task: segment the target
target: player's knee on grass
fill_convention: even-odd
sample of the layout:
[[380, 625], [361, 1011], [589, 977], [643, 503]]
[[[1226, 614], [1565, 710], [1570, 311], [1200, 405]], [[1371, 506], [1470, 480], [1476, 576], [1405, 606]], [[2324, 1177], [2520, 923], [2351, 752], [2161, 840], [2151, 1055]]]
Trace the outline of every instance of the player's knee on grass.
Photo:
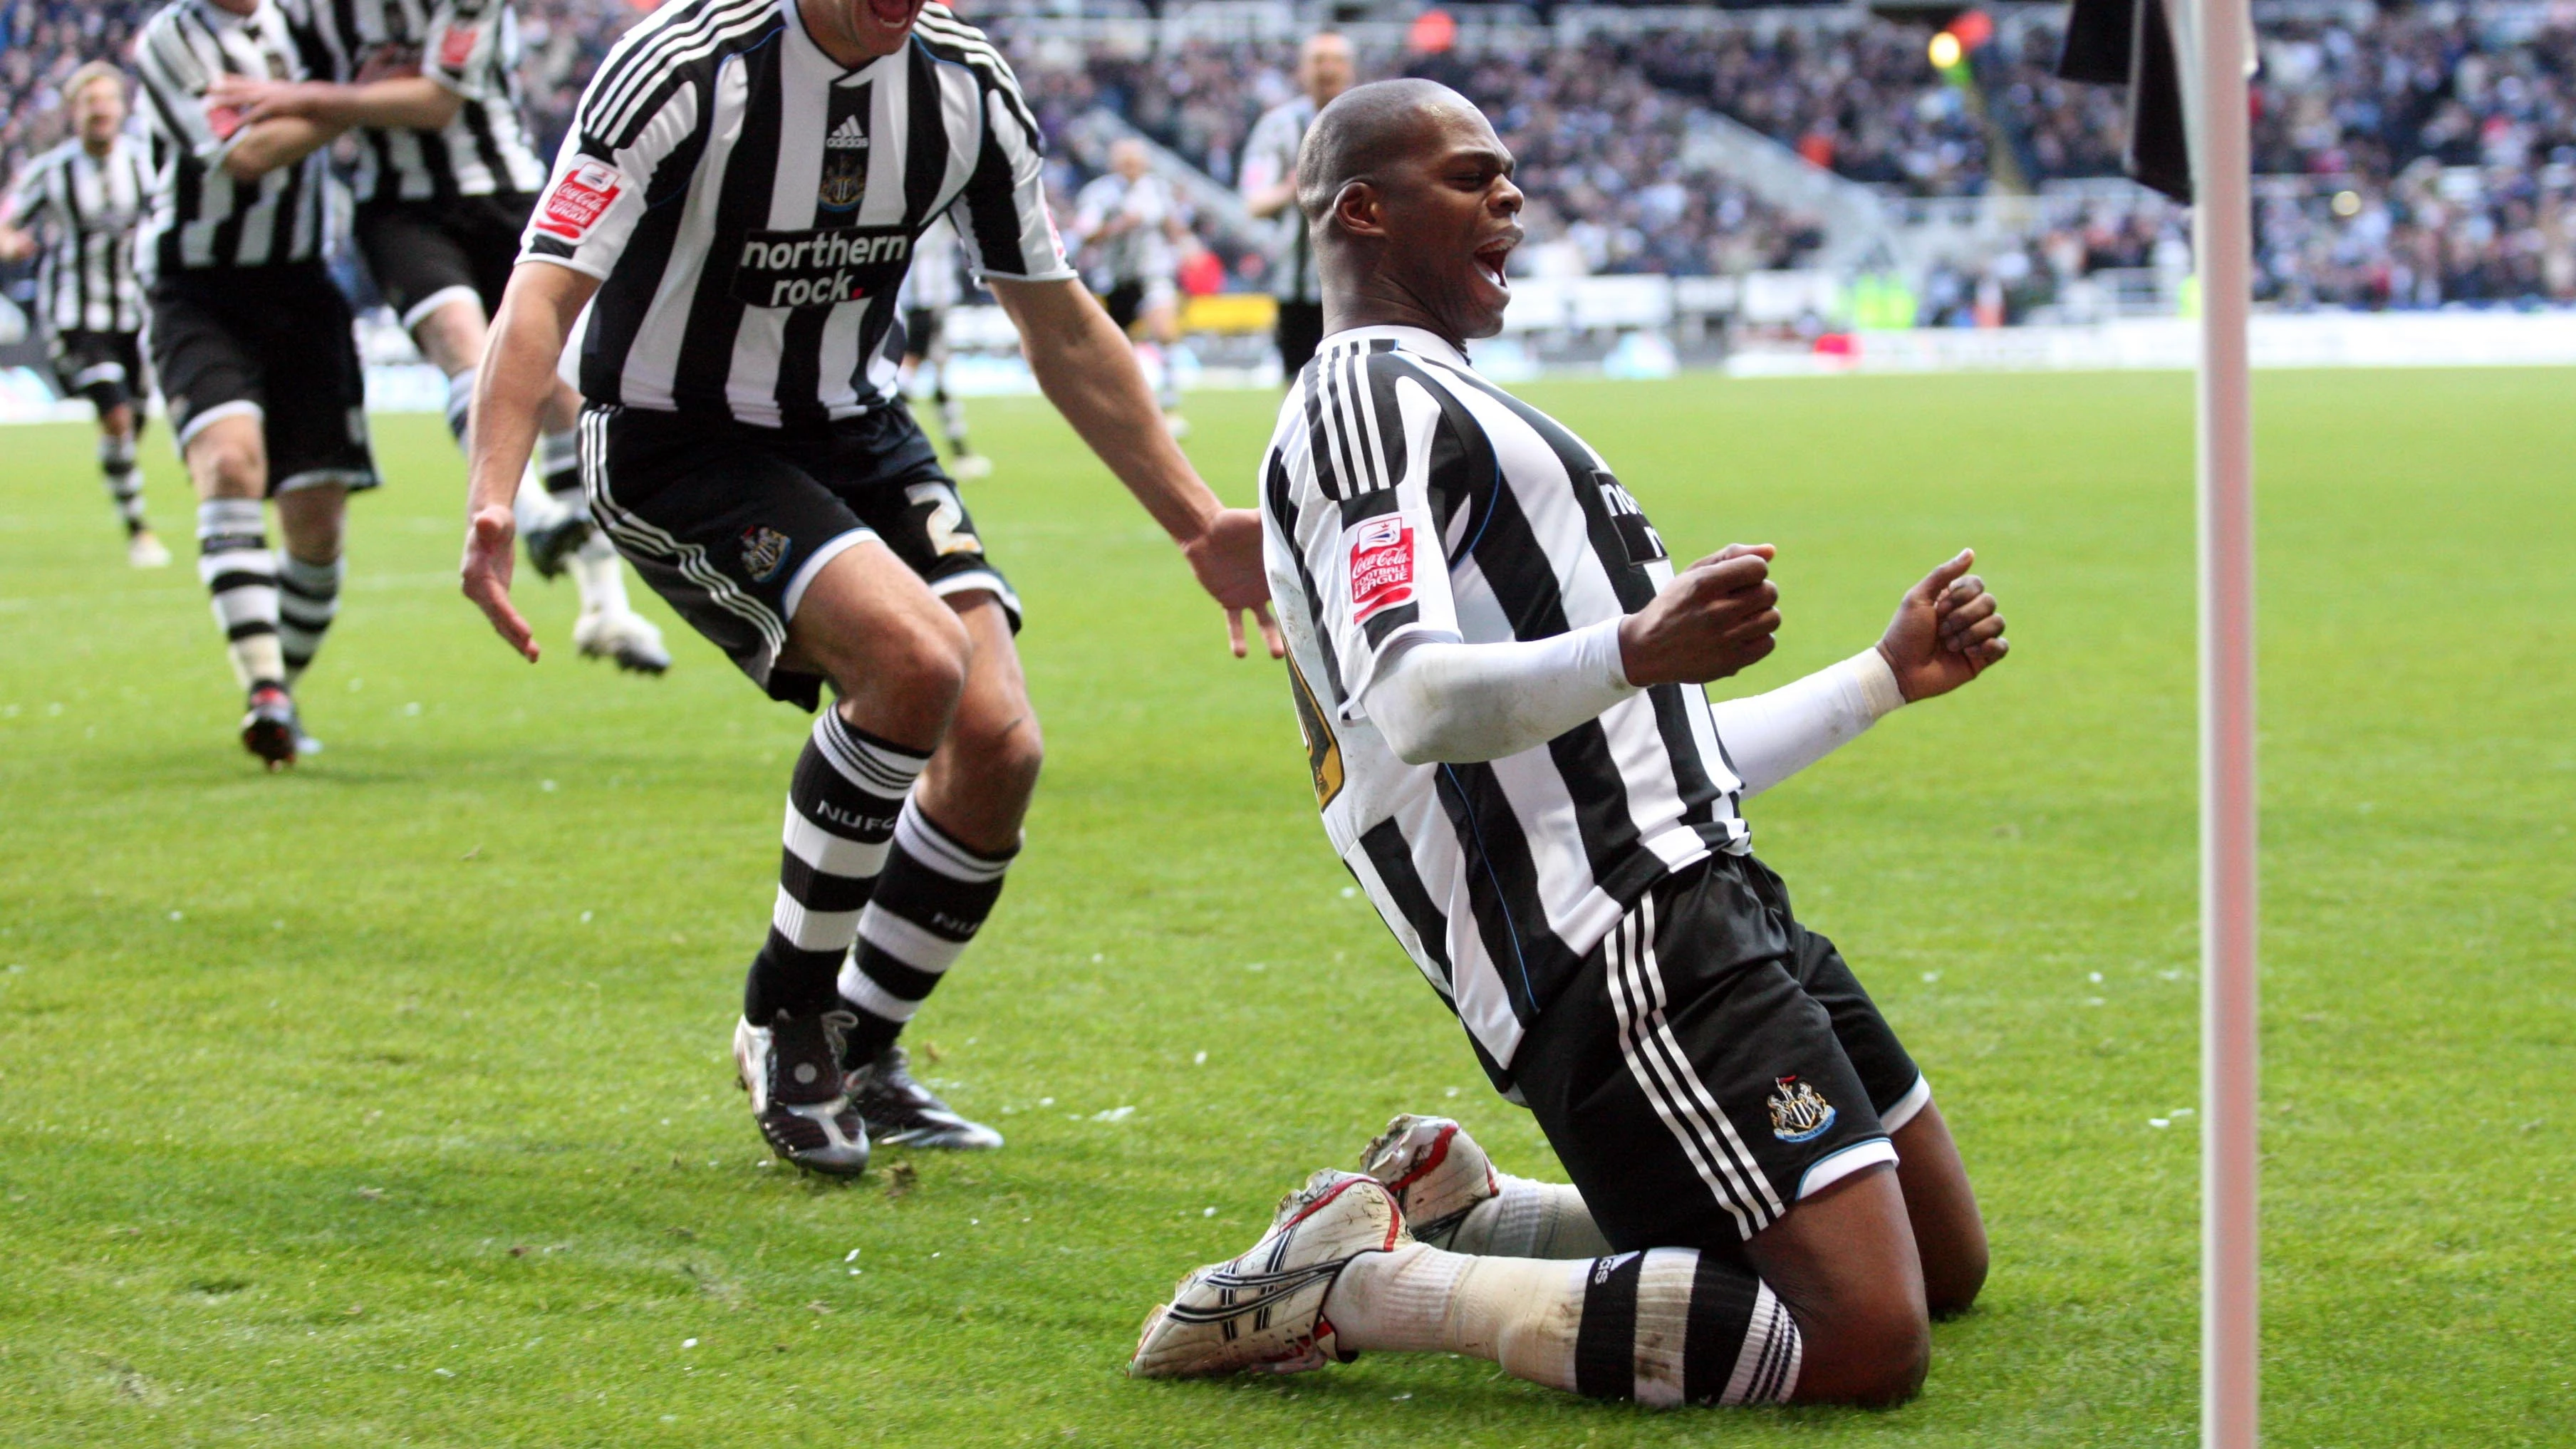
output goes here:
[[1892, 1136], [1900, 1157], [1900, 1184], [1922, 1271], [1927, 1312], [1935, 1321], [1957, 1316], [1972, 1307], [1990, 1270], [1988, 1241], [1974, 1193], [1955, 1144], [1937, 1103], [1928, 1102]]
[[1795, 1396], [1796, 1402], [1838, 1402], [1880, 1407], [1901, 1403], [1918, 1391], [1928, 1367], [1930, 1343], [1921, 1272], [1896, 1173], [1884, 1164], [1865, 1169], [1797, 1203], [1788, 1214], [1745, 1245], [1759, 1275], [1787, 1303], [1803, 1337], [1803, 1354]]

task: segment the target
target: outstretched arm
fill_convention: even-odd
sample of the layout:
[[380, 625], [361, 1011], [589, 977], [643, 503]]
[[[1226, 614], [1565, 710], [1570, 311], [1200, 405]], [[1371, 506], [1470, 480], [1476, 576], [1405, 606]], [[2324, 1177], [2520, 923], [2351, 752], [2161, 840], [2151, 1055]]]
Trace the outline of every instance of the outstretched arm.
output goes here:
[[1779, 621], [1775, 588], [1767, 579], [1770, 546], [1736, 546], [1698, 562], [1677, 576], [1640, 612], [1545, 639], [1484, 645], [1424, 638], [1381, 663], [1362, 703], [1398, 758], [1409, 764], [1482, 762], [1532, 749], [1584, 723], [1649, 685], [1672, 682], [1702, 682], [1734, 673], [1769, 654]]
[[1284, 656], [1284, 644], [1270, 613], [1258, 515], [1250, 510], [1224, 508], [1170, 437], [1129, 344], [1078, 280], [1016, 281], [990, 276], [988, 283], [1018, 330], [1032, 372], [1045, 394], [1084, 440], [1180, 547], [1201, 583], [1226, 611], [1230, 641], [1238, 658], [1246, 652], [1241, 613], [1251, 612], [1273, 657]]
[[540, 428], [540, 410], [555, 388], [555, 370], [577, 316], [601, 284], [589, 274], [548, 261], [522, 262], [513, 273], [490, 331], [472, 405], [469, 468], [468, 530], [460, 569], [462, 592], [482, 610], [500, 637], [533, 663], [540, 655], [531, 629], [509, 599], [516, 531], [511, 505]]

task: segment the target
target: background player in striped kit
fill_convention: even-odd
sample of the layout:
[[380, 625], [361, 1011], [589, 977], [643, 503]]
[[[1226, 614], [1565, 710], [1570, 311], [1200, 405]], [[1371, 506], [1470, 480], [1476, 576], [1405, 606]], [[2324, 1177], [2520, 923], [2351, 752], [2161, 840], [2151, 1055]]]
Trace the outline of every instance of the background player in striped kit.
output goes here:
[[[356, 132], [354, 236], [378, 285], [425, 356], [448, 376], [448, 423], [462, 449], [490, 311], [497, 307], [546, 167], [531, 151], [517, 77], [521, 46], [514, 9], [506, 0], [392, 0], [359, 6], [343, 0], [280, 0], [321, 79], [298, 82], [237, 76], [217, 81], [215, 97], [253, 120], [293, 116]], [[538, 480], [526, 480], [517, 500], [530, 560], [548, 578], [570, 568], [581, 596], [573, 637], [578, 651], [638, 672], [660, 674], [671, 662], [656, 628], [631, 608], [614, 548], [594, 529], [580, 491], [575, 425], [580, 398], [560, 381], [547, 401]]]
[[[134, 236], [150, 194], [150, 176], [142, 148], [127, 132], [126, 77], [112, 65], [94, 61], [75, 70], [62, 87], [73, 136], [27, 163], [0, 207], [0, 260], [18, 261], [44, 250], [38, 281], [37, 314], [61, 388], [93, 403], [100, 428], [99, 457], [105, 485], [128, 531], [128, 561], [137, 568], [163, 568], [171, 557], [147, 523], [137, 453], [148, 387], [140, 355], [143, 303], [135, 268]], [[37, 231], [50, 231], [50, 244], [40, 243]]]
[[947, 371], [952, 348], [944, 330], [948, 312], [963, 300], [963, 275], [955, 226], [944, 215], [915, 241], [912, 265], [904, 281], [901, 303], [904, 330], [903, 391], [917, 398], [926, 368], [930, 397], [937, 413], [949, 451], [948, 469], [959, 481], [974, 481], [991, 475], [991, 459], [974, 451], [969, 442], [962, 400], [949, 392]]
[[1019, 333], [1033, 374], [1068, 420], [1169, 533], [1227, 615], [1240, 652], [1242, 609], [1268, 623], [1255, 515], [1221, 507], [1162, 428], [1130, 350], [1066, 263], [1043, 197], [1041, 137], [1008, 67], [981, 34], [921, 0], [678, 0], [629, 33], [587, 89], [510, 283], [481, 371], [464, 587], [514, 648], [537, 654], [510, 599], [510, 492], [535, 436], [537, 400], [583, 308], [584, 473], [595, 510], [646, 580], [773, 697], [815, 708], [827, 679], [837, 691], [792, 774], [770, 933], [748, 972], [734, 1054], [758, 1127], [781, 1156], [825, 1172], [861, 1171], [871, 1140], [995, 1147], [1000, 1135], [959, 1118], [908, 1075], [895, 1038], [980, 929], [999, 896], [1043, 754], [1013, 641], [1019, 604], [899, 395], [889, 336], [914, 239], [945, 213]]
[[1239, 184], [1248, 212], [1276, 227], [1270, 252], [1270, 285], [1278, 306], [1274, 335], [1281, 359], [1283, 380], [1291, 383], [1309, 360], [1323, 334], [1322, 295], [1310, 233], [1297, 206], [1296, 159], [1306, 130], [1319, 110], [1351, 86], [1357, 71], [1348, 39], [1329, 30], [1311, 36], [1301, 45], [1297, 73], [1300, 94], [1263, 113], [1245, 140]]
[[1111, 144], [1109, 171], [1087, 183], [1077, 195], [1074, 232], [1088, 260], [1088, 282], [1100, 296], [1111, 319], [1124, 333], [1142, 329], [1142, 339], [1157, 348], [1158, 401], [1167, 427], [1177, 437], [1187, 435], [1172, 352], [1180, 340], [1177, 276], [1182, 250], [1194, 244], [1178, 201], [1167, 182], [1153, 172], [1144, 143], [1128, 136]]
[[[155, 169], [154, 205], [138, 243], [151, 322], [148, 337], [173, 428], [199, 498], [200, 569], [249, 704], [242, 726], [243, 744], [275, 770], [318, 747], [302, 728], [289, 687], [313, 657], [337, 611], [347, 494], [379, 485], [368, 443], [364, 388], [348, 304], [324, 268], [328, 126], [293, 116], [254, 121], [212, 94], [226, 75], [288, 81], [302, 76], [301, 56], [275, 0], [174, 0], [147, 22], [136, 43]], [[264, 532], [263, 498], [275, 498], [286, 548], [272, 556]]]
[[1889, 710], [1960, 687], [2005, 653], [2002, 619], [1961, 553], [1912, 588], [1876, 647], [1786, 688], [1712, 711], [1702, 686], [1765, 657], [1779, 622], [1766, 545], [1732, 547], [1675, 575], [1661, 538], [1600, 457], [1560, 425], [1474, 374], [1462, 344], [1500, 331], [1521, 201], [1508, 152], [1465, 98], [1426, 80], [1354, 88], [1318, 115], [1300, 159], [1301, 203], [1321, 250], [1330, 333], [1286, 401], [1264, 467], [1264, 532], [1327, 837], [1419, 968], [1458, 1015], [1495, 1086], [1530, 1108], [1575, 1182], [1570, 1190], [1501, 1179], [1453, 1123], [1400, 1118], [1354, 1174], [1317, 1173], [1248, 1255], [1192, 1273], [1148, 1320], [1133, 1365], [1146, 1376], [1310, 1366], [1362, 1349], [1469, 1352], [1556, 1388], [1652, 1403], [1895, 1402], [1913, 1394], [1929, 1360], [1927, 1313], [1963, 1310], [1983, 1283], [1987, 1250], [1972, 1191], [1925, 1080], [1830, 942], [1797, 923], [1779, 879], [1753, 859], [1737, 804], [1856, 735]]

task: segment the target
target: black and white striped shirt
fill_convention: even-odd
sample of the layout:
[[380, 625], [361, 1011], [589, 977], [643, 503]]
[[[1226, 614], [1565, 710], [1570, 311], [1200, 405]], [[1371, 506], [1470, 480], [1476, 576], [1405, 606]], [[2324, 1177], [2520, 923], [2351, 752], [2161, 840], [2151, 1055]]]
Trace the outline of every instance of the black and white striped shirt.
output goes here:
[[1721, 749], [1706, 694], [1699, 686], [1657, 685], [1539, 747], [1482, 764], [1405, 765], [1368, 719], [1361, 701], [1391, 647], [1412, 636], [1485, 645], [1550, 637], [1641, 609], [1673, 575], [1660, 539], [1598, 455], [1563, 426], [1479, 377], [1456, 348], [1419, 329], [1372, 326], [1329, 337], [1288, 395], [1261, 468], [1267, 574], [1291, 648], [1292, 684], [1326, 832], [1385, 920], [1494, 1065], [1509, 1066], [1526, 1027], [1555, 998], [1581, 961], [1653, 882], [1713, 852], [1748, 850], [1738, 779]]
[[241, 116], [229, 107], [209, 107], [205, 96], [215, 77], [226, 73], [281, 80], [304, 79], [306, 73], [286, 16], [274, 0], [262, 0], [250, 16], [237, 15], [205, 0], [174, 0], [147, 23], [135, 44], [155, 171], [154, 203], [138, 246], [147, 274], [218, 267], [256, 267], [318, 258], [324, 247], [327, 147], [249, 182], [236, 181], [221, 164], [244, 129]]
[[416, 75], [426, 77], [460, 97], [455, 118], [441, 131], [394, 128], [362, 128], [353, 190], [357, 200], [435, 200], [500, 193], [533, 193], [544, 183], [548, 170], [532, 149], [516, 72], [522, 48], [516, 14], [509, 0], [282, 0], [316, 51], [317, 66], [345, 85]]
[[894, 396], [897, 363], [885, 350], [914, 239], [941, 213], [954, 217], [971, 266], [985, 276], [1034, 281], [1072, 277], [1043, 198], [1041, 136], [1008, 66], [981, 34], [930, 3], [903, 50], [847, 71], [810, 39], [791, 0], [675, 0], [625, 36], [591, 83], [524, 241], [522, 260], [552, 261], [604, 279], [579, 344], [580, 388], [593, 402], [724, 417], [762, 426], [810, 427], [863, 413]]
[[79, 139], [70, 140], [30, 160], [10, 193], [9, 211], [16, 225], [48, 235], [38, 274], [38, 317], [50, 332], [138, 332], [143, 324], [142, 300], [135, 273], [135, 235], [151, 193], [151, 181], [140, 144], [120, 134], [104, 157], [91, 155]]

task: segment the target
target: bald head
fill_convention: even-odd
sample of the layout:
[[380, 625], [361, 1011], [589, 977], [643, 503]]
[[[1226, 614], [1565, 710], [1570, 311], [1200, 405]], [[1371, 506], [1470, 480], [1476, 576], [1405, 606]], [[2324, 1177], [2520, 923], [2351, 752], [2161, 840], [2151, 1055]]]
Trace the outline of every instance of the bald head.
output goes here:
[[1522, 234], [1517, 219], [1524, 198], [1511, 179], [1514, 159], [1478, 108], [1449, 87], [1418, 78], [1357, 85], [1321, 109], [1308, 129], [1297, 161], [1298, 203], [1315, 241], [1328, 329], [1382, 323], [1426, 327], [1453, 340], [1493, 335], [1509, 300], [1504, 264]]
[[1321, 235], [1330, 232], [1324, 222], [1336, 198], [1351, 181], [1378, 182], [1392, 165], [1409, 158], [1420, 158], [1442, 144], [1449, 129], [1467, 118], [1491, 132], [1481, 113], [1465, 97], [1443, 84], [1418, 78], [1402, 78], [1352, 87], [1320, 110], [1302, 142], [1297, 165], [1299, 208]]

